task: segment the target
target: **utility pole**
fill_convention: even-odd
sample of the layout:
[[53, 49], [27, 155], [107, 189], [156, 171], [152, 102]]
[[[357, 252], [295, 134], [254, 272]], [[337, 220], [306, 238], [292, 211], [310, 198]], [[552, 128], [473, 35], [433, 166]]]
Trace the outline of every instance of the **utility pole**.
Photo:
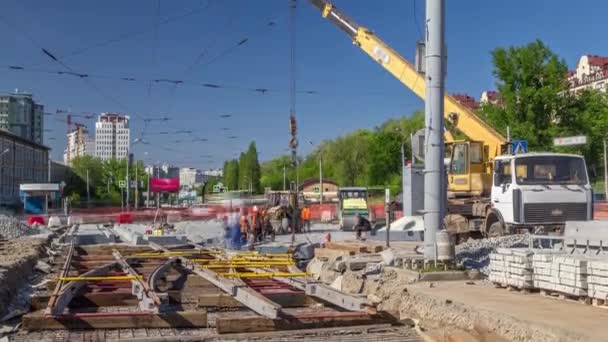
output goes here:
[[286, 166], [284, 163], [283, 168], [283, 191], [286, 191]]
[[443, 119], [444, 105], [444, 77], [446, 69], [445, 62], [445, 45], [444, 41], [445, 29], [445, 0], [426, 0], [426, 54], [425, 58], [426, 64], [425, 133], [425, 140], [426, 144], [424, 180], [425, 184], [424, 203], [424, 221], [425, 225], [424, 244], [424, 254], [426, 260], [436, 260], [436, 234], [442, 227], [445, 214], [445, 191], [443, 178], [445, 177], [443, 157], [444, 157], [444, 123]]
[[129, 212], [130, 210], [129, 201], [130, 187], [130, 183], [129, 166], [131, 158], [130, 157], [130, 152], [131, 151], [127, 150], [126, 169], [126, 211]]
[[90, 206], [90, 194], [89, 171], [87, 167], [86, 172], [86, 178], [87, 196], [87, 206]]
[[319, 158], [319, 177], [320, 189], [319, 187], [320, 193], [320, 205], [323, 205], [323, 174], [322, 156], [320, 153]]
[[146, 207], [148, 208], [150, 205], [150, 173], [152, 173], [153, 172], [153, 168], [149, 174], [148, 172], [147, 175], [147, 190]]
[[608, 154], [606, 150], [606, 139], [604, 139], [604, 200], [607, 201], [608, 201], [608, 160], [606, 160], [606, 155]]
[[139, 189], [138, 170], [138, 163], [139, 162], [135, 161], [135, 180], [136, 184], [135, 191], [135, 195], [134, 206], [136, 211], [138, 208], [139, 197], [139, 193], [138, 189]]

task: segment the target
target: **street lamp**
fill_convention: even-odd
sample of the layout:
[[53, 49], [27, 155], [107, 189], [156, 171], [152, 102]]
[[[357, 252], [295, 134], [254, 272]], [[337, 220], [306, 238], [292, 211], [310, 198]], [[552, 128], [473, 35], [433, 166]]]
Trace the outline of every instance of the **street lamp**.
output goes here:
[[[126, 209], [128, 213], [130, 210], [130, 181], [129, 166], [131, 158], [129, 157], [131, 156], [130, 147], [127, 147], [127, 151], [126, 172]], [[135, 197], [135, 208], [138, 209], [138, 186], [137, 181], [138, 183], [137, 172], [137, 161], [136, 163], [136, 177], [135, 182], [136, 180]], [[136, 138], [131, 146], [135, 146], [139, 143], [148, 144], [141, 138]]]
[[[0, 175], [0, 193], [4, 193], [2, 191], [2, 182], [4, 167], [3, 162], [0, 162], [0, 166], [1, 170]], [[7, 148], [1, 152], [0, 153], [0, 157], [2, 157], [2, 156], [10, 151], [10, 148]], [[0, 196], [0, 200], [2, 197], [4, 196]], [[2, 160], [0, 161], [3, 161], [3, 157]]]
[[[319, 200], [319, 204], [322, 205], [323, 203], [323, 185], [322, 158], [322, 149], [320, 146], [319, 151], [319, 189], [320, 193]], [[312, 141], [308, 140], [306, 140], [310, 145], [314, 147], [314, 145]]]

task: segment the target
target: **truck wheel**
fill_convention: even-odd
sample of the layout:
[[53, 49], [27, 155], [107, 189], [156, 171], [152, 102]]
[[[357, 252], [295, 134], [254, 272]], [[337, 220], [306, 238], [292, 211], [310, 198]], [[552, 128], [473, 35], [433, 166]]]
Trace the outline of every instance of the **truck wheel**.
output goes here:
[[489, 237], [496, 237], [503, 236], [504, 234], [504, 230], [501, 223], [498, 221], [493, 223], [492, 223], [488, 230], [487, 235]]

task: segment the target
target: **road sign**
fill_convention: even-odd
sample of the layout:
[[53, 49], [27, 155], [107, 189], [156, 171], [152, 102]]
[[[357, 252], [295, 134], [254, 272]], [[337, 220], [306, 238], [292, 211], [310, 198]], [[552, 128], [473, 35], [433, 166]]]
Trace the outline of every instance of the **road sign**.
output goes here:
[[527, 140], [513, 140], [512, 145], [512, 149], [514, 154], [528, 153], [528, 144]]
[[119, 188], [126, 188], [126, 181], [124, 180], [120, 180], [119, 183]]
[[554, 145], [557, 146], [565, 146], [578, 145], [582, 145], [587, 143], [587, 137], [585, 136], [574, 136], [570, 137], [566, 137], [556, 138], [554, 140]]

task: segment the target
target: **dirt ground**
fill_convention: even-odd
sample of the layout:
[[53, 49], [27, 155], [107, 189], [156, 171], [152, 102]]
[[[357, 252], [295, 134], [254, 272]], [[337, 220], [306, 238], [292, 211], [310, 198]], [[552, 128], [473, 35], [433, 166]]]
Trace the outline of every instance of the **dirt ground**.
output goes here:
[[537, 293], [527, 294], [498, 289], [486, 282], [474, 282], [473, 284], [460, 281], [451, 282], [425, 283], [418, 283], [408, 286], [407, 295], [403, 295], [400, 310], [401, 316], [413, 316], [422, 320], [429, 326], [442, 327], [448, 322], [452, 325], [462, 328], [481, 326], [512, 341], [605, 341], [608, 334], [608, 310], [575, 302], [544, 297]]
[[7, 308], [16, 297], [21, 287], [28, 282], [28, 278], [33, 272], [37, 261], [40, 255], [44, 253], [44, 247], [48, 240], [45, 238], [31, 238], [26, 237], [3, 242], [0, 252], [0, 318], [7, 314]]
[[526, 294], [496, 288], [486, 281], [417, 282], [412, 273], [391, 267], [385, 267], [380, 274], [364, 276], [361, 271], [357, 272], [346, 271], [341, 275], [328, 265], [323, 268], [321, 280], [330, 283], [340, 276], [339, 285], [344, 292], [365, 294], [371, 302], [376, 303], [379, 310], [391, 312], [403, 320], [412, 320], [419, 323], [420, 333], [424, 341], [538, 341], [542, 342], [557, 341], [605, 341], [608, 334], [608, 310], [575, 302], [544, 297], [537, 293]]

